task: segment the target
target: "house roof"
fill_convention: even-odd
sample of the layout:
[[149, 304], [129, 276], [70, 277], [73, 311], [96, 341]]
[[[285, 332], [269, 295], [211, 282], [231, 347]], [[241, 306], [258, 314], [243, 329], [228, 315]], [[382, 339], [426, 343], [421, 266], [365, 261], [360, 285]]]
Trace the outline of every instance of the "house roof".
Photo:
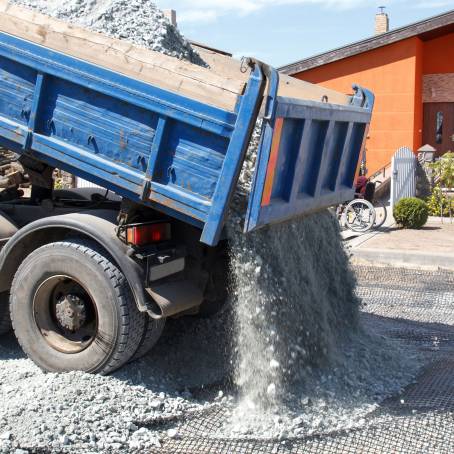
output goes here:
[[454, 31], [454, 9], [448, 12], [417, 22], [359, 41], [292, 63], [278, 69], [283, 73], [292, 75], [300, 72], [365, 52], [403, 40], [411, 37], [418, 36], [423, 40], [428, 40]]

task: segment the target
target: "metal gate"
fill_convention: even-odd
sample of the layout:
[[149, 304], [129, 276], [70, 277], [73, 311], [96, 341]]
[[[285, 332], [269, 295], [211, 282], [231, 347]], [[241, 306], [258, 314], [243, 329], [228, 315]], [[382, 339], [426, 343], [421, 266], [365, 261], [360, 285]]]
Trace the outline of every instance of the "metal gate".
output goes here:
[[396, 203], [403, 198], [410, 197], [414, 197], [416, 193], [416, 157], [410, 148], [406, 147], [402, 147], [397, 150], [392, 159], [391, 199], [390, 200], [391, 208], [393, 208]]

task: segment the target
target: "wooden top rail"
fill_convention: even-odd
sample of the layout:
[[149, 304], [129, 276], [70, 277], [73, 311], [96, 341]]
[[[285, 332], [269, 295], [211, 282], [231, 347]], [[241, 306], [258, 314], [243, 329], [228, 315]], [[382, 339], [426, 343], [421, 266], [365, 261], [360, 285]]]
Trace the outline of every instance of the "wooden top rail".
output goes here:
[[[58, 51], [162, 88], [205, 103], [230, 111], [234, 110], [239, 96], [243, 94], [250, 72], [242, 73], [240, 69], [240, 62], [236, 60], [209, 50], [197, 49], [211, 68], [205, 68], [117, 39], [58, 20], [30, 9], [10, 4], [7, 0], [0, 0], [0, 31], [24, 39], [53, 50]], [[326, 96], [328, 102], [336, 104], [349, 104], [349, 96], [281, 74], [278, 95], [300, 99], [320, 101]]]
[[243, 94], [247, 80], [218, 75], [211, 70], [145, 48], [64, 22], [39, 13], [33, 10], [10, 4], [5, 0], [0, 0], [0, 31], [89, 62], [159, 87], [214, 106], [233, 111], [239, 95]]

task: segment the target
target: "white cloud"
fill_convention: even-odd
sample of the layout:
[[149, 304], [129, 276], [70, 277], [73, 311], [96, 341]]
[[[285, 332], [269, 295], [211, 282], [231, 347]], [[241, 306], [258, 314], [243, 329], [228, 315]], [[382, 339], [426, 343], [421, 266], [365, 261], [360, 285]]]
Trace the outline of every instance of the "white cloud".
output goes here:
[[304, 5], [317, 5], [321, 8], [326, 8], [342, 10], [346, 10], [358, 7], [366, 7], [375, 8], [380, 5], [391, 6], [398, 3], [406, 5], [411, 8], [423, 8], [449, 6], [453, 0], [172, 0], [172, 7], [178, 11], [178, 21], [182, 23], [203, 23], [214, 22], [220, 17], [228, 14], [247, 15], [260, 10], [273, 6]]
[[420, 1], [416, 1], [416, 6], [419, 8], [435, 8], [452, 6], [452, 0], [442, 0], [438, 1], [430, 0], [424, 0]]
[[216, 21], [219, 16], [219, 12], [215, 10], [202, 10], [197, 9], [193, 10], [182, 10], [182, 12], [178, 14], [178, 22], [185, 23], [208, 23]]
[[347, 9], [364, 4], [364, 0], [178, 0], [173, 2], [173, 8], [178, 9], [178, 22], [211, 22], [223, 15], [231, 13], [243, 15], [246, 15], [270, 6], [282, 5], [313, 4], [318, 4], [324, 7], [336, 7], [340, 9]]

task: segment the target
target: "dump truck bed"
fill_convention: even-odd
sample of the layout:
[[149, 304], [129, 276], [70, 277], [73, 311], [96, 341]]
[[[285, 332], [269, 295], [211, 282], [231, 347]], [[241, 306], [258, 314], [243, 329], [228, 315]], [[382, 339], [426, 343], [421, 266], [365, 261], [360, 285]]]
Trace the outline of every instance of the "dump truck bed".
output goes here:
[[113, 191], [125, 198], [149, 206], [202, 229], [201, 241], [214, 246], [220, 238], [230, 200], [262, 105], [264, 120], [255, 176], [245, 227], [247, 231], [344, 201], [353, 195], [353, 178], [371, 114], [373, 98], [368, 92], [358, 88], [355, 96], [349, 97], [305, 84], [305, 95], [300, 98], [286, 96], [289, 83], [281, 80], [276, 70], [253, 60], [246, 65], [247, 79], [228, 74], [224, 78], [217, 73], [51, 19], [46, 16], [0, 2], [0, 145], [76, 175]]

